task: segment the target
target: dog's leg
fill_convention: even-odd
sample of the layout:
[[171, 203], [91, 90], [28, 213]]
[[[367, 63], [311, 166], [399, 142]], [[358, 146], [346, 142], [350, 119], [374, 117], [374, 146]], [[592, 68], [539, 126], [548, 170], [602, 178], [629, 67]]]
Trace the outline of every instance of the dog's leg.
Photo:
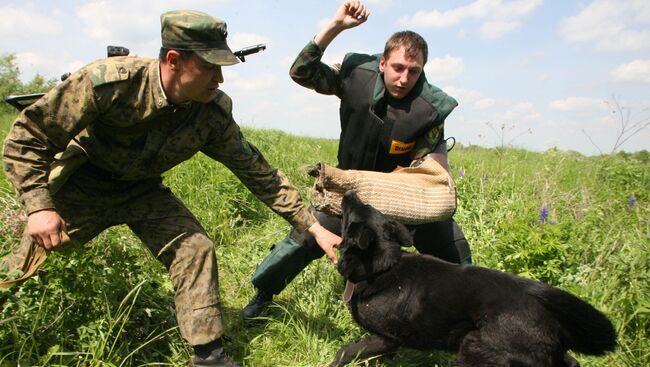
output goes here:
[[578, 361], [573, 357], [567, 353], [565, 353], [563, 358], [563, 362], [562, 366], [565, 367], [580, 367], [580, 365]]
[[329, 366], [332, 367], [344, 366], [356, 359], [364, 359], [377, 356], [393, 353], [398, 349], [399, 345], [379, 335], [371, 335], [361, 340], [347, 345], [338, 351], [333, 361]]
[[456, 356], [457, 361], [457, 366], [462, 367], [479, 367], [484, 360], [484, 356], [483, 347], [481, 339], [480, 331], [475, 330], [468, 333], [463, 340]]
[[456, 356], [457, 367], [477, 367], [518, 366], [548, 366], [545, 364], [536, 364], [526, 360], [525, 355], [521, 361], [518, 355], [513, 355], [506, 345], [502, 345], [503, 340], [497, 335], [492, 335], [489, 331], [483, 330], [473, 330], [466, 334], [460, 346]]

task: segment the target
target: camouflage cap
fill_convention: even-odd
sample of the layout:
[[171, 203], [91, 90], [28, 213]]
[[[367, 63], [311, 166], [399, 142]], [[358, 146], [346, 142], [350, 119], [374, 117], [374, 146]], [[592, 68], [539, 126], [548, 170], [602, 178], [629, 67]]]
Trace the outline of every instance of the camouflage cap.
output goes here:
[[210, 63], [218, 65], [231, 65], [240, 62], [226, 43], [227, 31], [226, 22], [202, 12], [189, 10], [168, 11], [161, 15], [161, 32], [162, 46], [170, 49], [194, 51], [201, 58]]

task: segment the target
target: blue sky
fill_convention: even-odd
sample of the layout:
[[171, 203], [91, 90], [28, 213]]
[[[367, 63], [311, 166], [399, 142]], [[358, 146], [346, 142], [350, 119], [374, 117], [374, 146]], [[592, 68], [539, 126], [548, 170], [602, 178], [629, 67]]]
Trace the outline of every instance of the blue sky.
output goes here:
[[[463, 144], [490, 146], [508, 144], [536, 151], [543, 151], [555, 147], [591, 155], [611, 151], [621, 127], [621, 118], [611, 110], [614, 97], [630, 114], [629, 123], [650, 119], [650, 0], [602, 0], [580, 1], [544, 0], [454, 0], [446, 1], [370, 0], [365, 2], [372, 14], [367, 22], [340, 35], [326, 51], [324, 60], [329, 63], [339, 63], [347, 52], [381, 53], [386, 39], [397, 30], [410, 29], [420, 33], [429, 43], [429, 61], [425, 67], [429, 81], [456, 98], [461, 105], [447, 119], [446, 132]], [[337, 138], [339, 133], [338, 100], [332, 96], [322, 96], [298, 86], [288, 78], [288, 70], [297, 53], [334, 13], [341, 2], [332, 0], [304, 1], [190, 0], [186, 1], [104, 0], [21, 1], [5, 0], [0, 5], [3, 21], [0, 25], [0, 53], [15, 53], [24, 80], [29, 80], [37, 72], [47, 77], [56, 77], [104, 56], [107, 44], [127, 46], [133, 55], [156, 57], [160, 43], [159, 16], [163, 11], [178, 9], [197, 9], [224, 19], [228, 24], [230, 46], [234, 49], [265, 42], [267, 50], [247, 58], [247, 62], [225, 68], [223, 89], [234, 99], [234, 118], [243, 126], [280, 129], [298, 135]], [[646, 128], [621, 146], [625, 151], [650, 150], [650, 128]]]

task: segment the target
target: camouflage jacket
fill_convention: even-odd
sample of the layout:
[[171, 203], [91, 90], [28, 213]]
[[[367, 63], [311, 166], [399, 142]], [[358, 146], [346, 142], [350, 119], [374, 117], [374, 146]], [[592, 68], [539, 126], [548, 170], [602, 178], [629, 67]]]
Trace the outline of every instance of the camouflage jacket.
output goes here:
[[[340, 98], [344, 98], [344, 87], [345, 79], [349, 77], [352, 68], [357, 67], [356, 60], [361, 57], [371, 60], [378, 60], [380, 55], [363, 55], [351, 53], [346, 55], [343, 64], [327, 65], [321, 61], [323, 51], [311, 40], [301, 51], [294, 62], [290, 70], [291, 77], [302, 86], [312, 89], [319, 93], [329, 95], [335, 95]], [[413, 149], [412, 158], [419, 158], [439, 148], [439, 144], [444, 137], [444, 120], [453, 109], [457, 106], [457, 102], [436, 87], [428, 83], [423, 73], [422, 78], [426, 88], [422, 89], [427, 93], [425, 97], [438, 111], [433, 127], [418, 139]], [[369, 85], [368, 88], [373, 88], [373, 100], [369, 102], [373, 106], [378, 105], [384, 97], [385, 86], [381, 75], [377, 79], [375, 85]], [[341, 121], [342, 126], [346, 125], [348, 121]]]
[[304, 206], [299, 193], [282, 172], [270, 166], [259, 151], [244, 138], [232, 116], [232, 101], [226, 94], [220, 91], [211, 103], [188, 102], [180, 105], [170, 104], [165, 97], [160, 78], [158, 60], [132, 57], [114, 57], [92, 63], [73, 74], [20, 114], [10, 130], [4, 145], [4, 172], [17, 189], [29, 213], [54, 207], [48, 184], [48, 175], [58, 153], [66, 150], [70, 142], [82, 148], [91, 164], [110, 173], [113, 178], [120, 180], [137, 180], [159, 176], [200, 151], [225, 165], [263, 202], [302, 232], [316, 221]]

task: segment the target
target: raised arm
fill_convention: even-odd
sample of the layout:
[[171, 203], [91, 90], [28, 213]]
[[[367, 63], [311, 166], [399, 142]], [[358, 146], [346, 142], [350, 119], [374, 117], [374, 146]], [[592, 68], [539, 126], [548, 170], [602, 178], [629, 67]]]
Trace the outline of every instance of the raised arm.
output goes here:
[[319, 93], [329, 95], [334, 94], [340, 97], [340, 80], [339, 75], [340, 65], [330, 65], [324, 64], [321, 60], [324, 50], [339, 33], [346, 29], [358, 26], [367, 20], [369, 13], [365, 7], [358, 1], [348, 0], [339, 7], [335, 15], [319, 33], [301, 51], [292, 65], [290, 71], [291, 78], [297, 83], [304, 87], [314, 90]]

